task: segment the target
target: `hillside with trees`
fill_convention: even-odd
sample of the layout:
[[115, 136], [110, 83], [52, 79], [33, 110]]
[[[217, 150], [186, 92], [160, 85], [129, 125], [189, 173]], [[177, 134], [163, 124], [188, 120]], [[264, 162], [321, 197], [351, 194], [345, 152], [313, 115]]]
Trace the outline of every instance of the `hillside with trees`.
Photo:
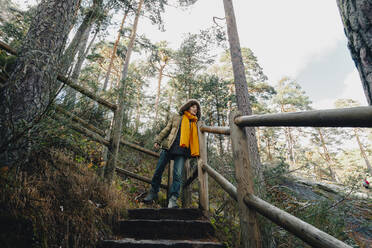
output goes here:
[[[187, 99], [198, 99], [201, 105], [203, 120], [206, 126], [229, 127], [229, 113], [239, 111], [244, 115], [257, 115], [315, 110], [311, 99], [295, 78], [285, 76], [276, 82], [270, 81], [253, 50], [248, 47], [240, 47], [239, 41], [233, 40], [235, 19], [211, 20], [210, 27], [195, 33], [185, 33], [181, 43], [176, 48], [166, 40], [154, 41], [148, 38], [138, 23], [148, 18], [155, 29], [164, 30], [164, 16], [169, 6], [187, 11], [197, 1], [193, 0], [94, 0], [74, 1], [41, 0], [34, 6], [22, 8], [10, 0], [0, 0], [0, 130], [0, 247], [95, 247], [102, 239], [115, 238], [114, 230], [118, 220], [126, 218], [128, 208], [166, 207], [167, 195], [161, 190], [159, 201], [149, 206], [142, 201], [150, 185], [114, 171], [118, 167], [150, 179], [156, 166], [156, 157], [140, 152], [138, 147], [153, 151], [154, 138], [165, 126], [171, 117]], [[372, 181], [372, 128], [308, 127], [281, 127], [261, 126], [245, 128], [249, 148], [248, 153], [253, 171], [256, 195], [293, 215], [298, 217], [353, 247], [372, 247], [372, 190], [363, 187], [363, 180]], [[371, 78], [372, 44], [370, 11], [372, 7], [370, 1], [358, 1], [354, 9], [350, 7], [355, 1], [338, 1], [352, 56], [361, 75], [367, 98], [371, 104]], [[243, 200], [235, 201], [210, 178], [209, 187], [210, 220], [216, 231], [218, 240], [228, 247], [245, 247], [245, 236], [240, 233], [248, 223], [239, 218], [239, 207]], [[233, 153], [233, 145], [228, 135], [205, 133], [209, 165], [237, 187]], [[263, 247], [311, 247], [300, 239], [262, 218], [259, 227], [263, 236]], [[334, 104], [335, 109], [361, 106], [354, 99], [338, 99]], [[191, 185], [191, 207], [198, 208], [198, 184]], [[191, 160], [191, 168], [197, 168], [197, 161]], [[358, 24], [352, 15], [359, 15]]]

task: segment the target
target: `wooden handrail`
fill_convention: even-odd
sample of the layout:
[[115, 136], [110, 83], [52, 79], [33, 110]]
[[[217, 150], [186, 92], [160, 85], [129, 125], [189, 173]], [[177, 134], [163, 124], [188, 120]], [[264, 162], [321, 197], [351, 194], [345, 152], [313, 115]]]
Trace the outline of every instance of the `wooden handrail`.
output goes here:
[[[110, 141], [105, 139], [102, 134], [104, 134], [105, 133], [101, 130], [89, 124], [84, 127], [80, 125], [76, 124], [70, 124], [72, 128], [81, 133], [106, 146], [110, 146]], [[150, 150], [130, 142], [123, 139], [121, 139], [120, 143], [124, 145], [132, 148], [136, 150], [157, 158], [160, 156], [159, 153]], [[57, 109], [63, 113], [72, 117], [72, 120], [78, 123], [83, 123], [87, 124], [86, 121], [62, 109]]]
[[[288, 213], [253, 195], [247, 194], [244, 198], [244, 202], [246, 206], [255, 210], [259, 213], [301, 239], [305, 242], [314, 247], [331, 248], [350, 248], [352, 247], [317, 228]], [[205, 169], [210, 176], [236, 201], [238, 196], [236, 187], [233, 185], [225, 178], [208, 165], [204, 164], [203, 169]]]
[[[80, 133], [97, 142], [106, 146], [109, 146], [110, 144], [109, 140], [107, 140], [99, 134], [93, 131], [89, 128], [83, 126], [77, 123], [69, 122], [71, 123], [67, 123], [71, 128]], [[62, 114], [57, 113], [51, 116], [58, 121], [66, 121], [62, 115]]]
[[235, 118], [235, 124], [241, 127], [246, 126], [293, 126], [316, 127], [372, 127], [372, 107], [368, 106], [364, 107], [358, 107], [337, 109], [319, 110], [300, 112], [269, 114], [260, 115], [240, 116]]
[[244, 203], [249, 207], [253, 208], [259, 213], [298, 237], [307, 243], [314, 247], [331, 248], [350, 248], [352, 247], [328, 234], [298, 218], [282, 210], [251, 194], [247, 194], [244, 198]]
[[4, 50], [13, 55], [17, 55], [17, 51], [11, 47], [7, 44], [1, 41], [0, 42], [0, 49]]
[[118, 108], [117, 107], [115, 104], [111, 103], [104, 99], [98, 96], [92, 92], [77, 84], [65, 77], [61, 75], [58, 75], [56, 79], [66, 84], [77, 91], [93, 100], [102, 105], [114, 111]]
[[[117, 174], [122, 175], [128, 176], [129, 177], [134, 178], [138, 180], [146, 183], [151, 184], [151, 179], [139, 175], [124, 169], [117, 167], [116, 166], [116, 170]], [[161, 184], [160, 187], [164, 189], [167, 189], [168, 187], [167, 185]]]
[[230, 128], [228, 127], [211, 126], [201, 126], [200, 128], [201, 132], [206, 132], [210, 133], [219, 134], [230, 135]]
[[204, 170], [222, 187], [236, 202], [237, 200], [237, 191], [236, 187], [232, 184], [224, 177], [207, 164], [203, 164], [203, 170]]
[[145, 148], [138, 145], [125, 140], [123, 138], [120, 140], [120, 144], [122, 144], [132, 148], [136, 150], [147, 154], [154, 157], [159, 158], [160, 156], [160, 154], [158, 153]]
[[89, 123], [81, 118], [72, 113], [57, 105], [53, 105], [58, 112], [63, 114], [70, 118], [74, 121], [78, 123], [103, 137], [105, 136], [105, 132], [103, 130], [99, 129], [93, 125]]
[[[70, 126], [75, 130], [85, 135], [93, 140], [106, 146], [110, 146], [110, 142], [104, 138], [99, 134], [89, 129], [92, 129], [90, 128], [84, 127], [80, 125], [77, 123], [69, 123]], [[147, 183], [151, 183], [151, 179], [141, 176], [121, 168], [117, 167], [116, 168], [116, 172], [120, 173]], [[136, 149], [140, 148], [148, 152], [150, 151], [146, 149], [136, 145], [129, 142], [126, 143], [129, 143], [131, 147], [136, 146], [135, 150]], [[55, 120], [62, 121], [63, 119], [63, 117], [62, 117], [57, 114], [52, 116], [57, 119]], [[168, 187], [167, 185], [161, 184], [161, 188], [167, 189]], [[81, 119], [75, 116], [76, 118], [80, 119], [79, 121], [80, 123]], [[151, 154], [153, 155], [157, 154], [155, 153], [156, 154]]]

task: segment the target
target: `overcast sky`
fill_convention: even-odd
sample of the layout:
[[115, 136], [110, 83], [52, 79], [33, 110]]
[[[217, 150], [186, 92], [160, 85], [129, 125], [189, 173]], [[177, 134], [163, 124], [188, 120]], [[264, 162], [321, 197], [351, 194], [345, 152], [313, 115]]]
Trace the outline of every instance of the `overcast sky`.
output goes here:
[[[358, 73], [356, 70], [347, 47], [347, 42], [335, 0], [233, 0], [241, 46], [251, 48], [269, 79], [270, 84], [275, 85], [281, 77], [288, 76], [296, 79], [314, 102], [313, 106], [320, 109], [332, 108], [334, 100], [338, 98], [351, 98], [358, 101], [363, 105], [367, 105]], [[213, 23], [212, 16], [224, 17], [223, 0], [200, 0], [186, 11], [168, 7], [164, 16], [166, 32], [161, 32], [147, 20], [142, 18], [139, 25], [139, 32], [144, 34], [153, 41], [167, 40], [176, 49], [182, 40], [183, 34], [188, 32], [196, 33], [201, 29], [209, 28]], [[15, 0], [22, 3], [31, 1]], [[220, 21], [221, 25], [225, 25], [224, 21]], [[114, 31], [112, 37], [117, 36]]]

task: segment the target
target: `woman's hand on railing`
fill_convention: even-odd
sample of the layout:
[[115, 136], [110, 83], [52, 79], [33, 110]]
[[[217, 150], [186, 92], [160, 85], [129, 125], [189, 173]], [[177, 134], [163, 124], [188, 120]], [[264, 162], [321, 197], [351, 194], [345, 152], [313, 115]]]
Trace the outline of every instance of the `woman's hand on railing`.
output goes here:
[[155, 150], [159, 150], [160, 146], [158, 143], [154, 143], [154, 146], [153, 146]]

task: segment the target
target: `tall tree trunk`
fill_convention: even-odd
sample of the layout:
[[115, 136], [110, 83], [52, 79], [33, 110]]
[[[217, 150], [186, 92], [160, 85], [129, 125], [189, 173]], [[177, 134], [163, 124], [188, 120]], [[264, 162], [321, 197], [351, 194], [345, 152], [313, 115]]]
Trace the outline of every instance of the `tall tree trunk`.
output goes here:
[[365, 162], [370, 175], [372, 175], [372, 167], [367, 155], [364, 148], [359, 136], [359, 135], [356, 128], [353, 129], [359, 148], [360, 148], [360, 150], [361, 154]]
[[125, 106], [125, 92], [129, 63], [135, 40], [137, 29], [139, 19], [143, 2], [145, 0], [140, 0], [139, 3], [137, 12], [135, 18], [131, 35], [127, 51], [125, 58], [125, 61], [122, 73], [121, 86], [119, 91], [118, 108], [115, 112], [114, 117], [113, 134], [113, 138], [109, 150], [109, 156], [107, 165], [105, 171], [105, 177], [109, 183], [113, 180], [116, 165], [117, 155], [119, 151], [119, 147], [121, 136]]
[[38, 122], [55, 96], [57, 90], [60, 84], [56, 79], [60, 63], [60, 59], [73, 19], [74, 13], [79, 6], [80, 1], [76, 0], [56, 1], [58, 0], [44, 0], [38, 5], [35, 16], [32, 21], [26, 37], [20, 50], [16, 63], [15, 68], [9, 80], [10, 86], [1, 92], [0, 101], [0, 141], [0, 165], [11, 164], [18, 160], [27, 161], [26, 148], [28, 143], [24, 136], [36, 122]]
[[138, 133], [139, 126], [140, 122], [140, 110], [141, 108], [140, 99], [141, 101], [140, 96], [142, 95], [138, 94], [137, 93], [136, 106], [136, 111], [135, 126], [135, 132]]
[[351, 53], [352, 58], [359, 72], [359, 73], [368, 103], [372, 106], [372, 14], [372, 1], [368, 0], [337, 0], [337, 4], [341, 15], [345, 33], [349, 41], [348, 43], [348, 47]]
[[[287, 143], [288, 149], [287, 158], [289, 162], [292, 169], [295, 169], [296, 165], [294, 147], [293, 136], [291, 132], [291, 128], [289, 127], [284, 127], [284, 130]], [[282, 113], [286, 112], [283, 104], [281, 104], [281, 111]]]
[[321, 142], [324, 155], [324, 158], [328, 165], [328, 170], [331, 176], [332, 180], [338, 182], [337, 176], [335, 172], [332, 167], [333, 162], [330, 155], [324, 139], [323, 133], [322, 133], [320, 128], [316, 128], [318, 132], [319, 136]]
[[106, 75], [102, 91], [106, 91], [110, 76], [111, 72], [114, 62], [114, 60], [116, 56], [118, 44], [119, 44], [125, 21], [127, 17], [129, 10], [126, 10], [121, 23], [117, 38], [114, 44], [113, 49], [111, 56], [109, 66]]
[[269, 138], [267, 138], [266, 141], [266, 145], [268, 157], [269, 161], [273, 161], [273, 159], [271, 151], [271, 143]]
[[[129, 11], [128, 8], [125, 12], [119, 29], [117, 38], [114, 44], [113, 50], [111, 56], [109, 66], [106, 73], [104, 84], [102, 90], [104, 93], [107, 89], [108, 84], [110, 77], [110, 76], [116, 55], [117, 51], [117, 48], [120, 41], [125, 21], [127, 17]], [[107, 165], [108, 153], [109, 152], [108, 147], [104, 146], [103, 149], [102, 153], [102, 157], [105, 163], [105, 165]], [[113, 125], [113, 118], [109, 127], [105, 132], [106, 132], [106, 138], [110, 138], [111, 134], [111, 129]], [[104, 111], [104, 109], [100, 105], [97, 112], [100, 113]], [[105, 166], [100, 172], [100, 176], [103, 176]], [[106, 119], [108, 118], [108, 114], [106, 113], [104, 118]], [[112, 88], [112, 82], [111, 80], [110, 89]], [[118, 81], [120, 81], [120, 77], [118, 77]]]
[[285, 128], [287, 129], [288, 136], [288, 140], [290, 152], [290, 160], [292, 164], [293, 169], [297, 166], [296, 161], [294, 146], [295, 145], [294, 143], [294, 139], [292, 134], [291, 129], [290, 127]]
[[162, 65], [161, 67], [160, 65], [159, 71], [158, 82], [157, 93], [155, 105], [155, 118], [154, 123], [156, 123], [158, 118], [159, 106], [160, 99], [161, 87], [161, 83], [163, 75], [163, 71], [166, 65]]
[[79, 45], [82, 41], [83, 37], [85, 36], [87, 32], [89, 33], [92, 27], [96, 21], [100, 14], [102, 10], [102, 4], [103, 0], [96, 0], [98, 1], [93, 1], [93, 5], [90, 10], [88, 14], [84, 17], [83, 21], [79, 27], [74, 37], [66, 49], [63, 55], [60, 72], [63, 75], [67, 73], [68, 69], [71, 65], [78, 51]]
[[[219, 97], [215, 96], [216, 100], [216, 105], [217, 121], [217, 125], [220, 126], [221, 126], [221, 116], [219, 108], [219, 103], [218, 98]], [[220, 156], [223, 156], [223, 136], [220, 134], [218, 135], [219, 143]]]
[[261, 131], [259, 127], [257, 127], [256, 129], [257, 137], [257, 141], [258, 151], [260, 154], [261, 150]]
[[[230, 48], [230, 52], [232, 63], [237, 101], [239, 111], [244, 115], [251, 115], [252, 111], [249, 99], [248, 89], [242, 57], [238, 33], [236, 23], [232, 0], [223, 0], [227, 25], [228, 37]], [[271, 247], [271, 232], [267, 223], [263, 223], [261, 226], [261, 230], [254, 230], [262, 233], [256, 233], [255, 237], [261, 237], [261, 240], [249, 240], [249, 236], [247, 233], [251, 228], [249, 224], [247, 214], [241, 211], [240, 215], [243, 247]], [[254, 127], [247, 127], [245, 129], [247, 137], [249, 159], [251, 167], [255, 169], [253, 173], [258, 182], [264, 182], [263, 177], [263, 173], [258, 150]], [[258, 196], [265, 198], [265, 189], [264, 185], [256, 185], [255, 191]], [[245, 209], [242, 206], [244, 205], [242, 197], [238, 191], [238, 198], [241, 209]]]
[[169, 121], [171, 112], [171, 108], [173, 101], [173, 92], [172, 90], [169, 94], [168, 104], [167, 113], [167, 118], [166, 116], [167, 123]]
[[[86, 48], [88, 41], [88, 40], [92, 26], [90, 26], [88, 30], [83, 35], [79, 44], [78, 49], [78, 56], [77, 61], [74, 67], [71, 78], [72, 81], [77, 82], [77, 81], [79, 77], [82, 65], [85, 59], [86, 53]], [[74, 105], [76, 98], [76, 90], [75, 90], [70, 87], [66, 89], [66, 94], [64, 98], [64, 104], [69, 105]]]

